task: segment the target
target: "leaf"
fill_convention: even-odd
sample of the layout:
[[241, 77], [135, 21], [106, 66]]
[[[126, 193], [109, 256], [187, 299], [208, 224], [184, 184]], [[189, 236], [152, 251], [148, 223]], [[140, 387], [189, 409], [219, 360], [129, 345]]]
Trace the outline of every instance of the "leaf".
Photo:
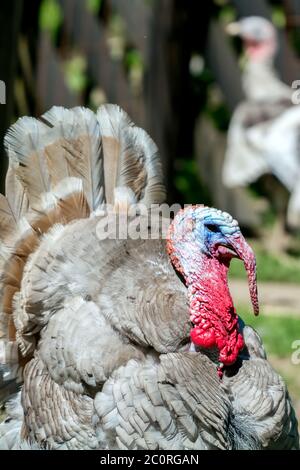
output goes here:
[[55, 37], [59, 28], [62, 23], [63, 19], [63, 13], [61, 8], [57, 0], [43, 0], [40, 7], [39, 16], [39, 25], [42, 30], [47, 31], [51, 33], [52, 37]]
[[99, 12], [101, 8], [102, 4], [102, 0], [86, 0], [86, 4], [87, 10], [91, 12], [92, 14], [97, 15]]

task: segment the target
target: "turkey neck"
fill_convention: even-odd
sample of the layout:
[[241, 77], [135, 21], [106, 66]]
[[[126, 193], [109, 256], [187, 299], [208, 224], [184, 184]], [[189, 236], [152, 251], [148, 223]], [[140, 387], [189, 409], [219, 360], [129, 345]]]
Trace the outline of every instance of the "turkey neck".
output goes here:
[[261, 62], [250, 61], [246, 64], [242, 79], [243, 85], [243, 89], [248, 100], [268, 102], [275, 102], [281, 99], [291, 100], [291, 91], [289, 87], [280, 81], [275, 72], [272, 59], [266, 59], [265, 61]]
[[185, 274], [186, 283], [188, 288], [190, 319], [194, 326], [190, 333], [192, 342], [196, 345], [203, 348], [208, 349], [217, 347], [219, 351], [219, 362], [225, 365], [230, 365], [234, 363], [240, 351], [244, 345], [243, 339], [238, 330], [238, 317], [235, 310], [228, 285], [228, 273], [229, 263], [223, 263], [214, 258], [203, 255], [199, 257], [196, 258], [192, 256], [188, 261], [189, 268]]

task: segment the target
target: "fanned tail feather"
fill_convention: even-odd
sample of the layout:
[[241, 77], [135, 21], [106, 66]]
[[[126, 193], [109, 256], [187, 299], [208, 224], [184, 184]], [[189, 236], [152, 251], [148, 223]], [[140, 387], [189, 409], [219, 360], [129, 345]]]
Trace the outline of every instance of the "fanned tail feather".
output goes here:
[[117, 106], [111, 105], [103, 105], [98, 111], [97, 115], [102, 137], [104, 156], [104, 160], [105, 194], [107, 203], [112, 204], [116, 207], [125, 201], [130, 205], [133, 201], [143, 203], [148, 207], [152, 204], [159, 204], [164, 202], [166, 196], [161, 163], [159, 156], [157, 147], [153, 141], [144, 130], [135, 126], [128, 116], [122, 109]]

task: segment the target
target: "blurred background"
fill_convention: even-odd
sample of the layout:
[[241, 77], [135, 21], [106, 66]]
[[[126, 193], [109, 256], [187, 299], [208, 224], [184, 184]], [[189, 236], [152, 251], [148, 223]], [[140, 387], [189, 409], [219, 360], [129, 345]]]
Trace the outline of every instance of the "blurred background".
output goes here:
[[[104, 102], [116, 103], [123, 107], [137, 124], [147, 130], [159, 147], [164, 166], [169, 202], [210, 204], [228, 211], [238, 219], [246, 235], [250, 238], [257, 254], [262, 310], [262, 316], [254, 320], [250, 314], [247, 289], [242, 266], [234, 262], [231, 271], [232, 292], [238, 311], [244, 319], [256, 328], [263, 337], [271, 361], [286, 380], [300, 417], [300, 365], [292, 363], [293, 342], [300, 339], [300, 231], [287, 231], [279, 236], [288, 237], [288, 243], [270, 243], [276, 237], [279, 214], [269, 195], [268, 181], [263, 179], [246, 187], [226, 188], [222, 180], [222, 170], [227, 141], [227, 132], [233, 111], [245, 98], [241, 82], [244, 59], [242, 43], [239, 39], [229, 37], [225, 31], [228, 24], [242, 17], [257, 15], [270, 19], [278, 31], [279, 47], [275, 60], [275, 68], [281, 80], [290, 86], [294, 80], [300, 79], [300, 0], [185, 0], [30, 0], [6, 0], [1, 3], [0, 22], [0, 78], [5, 84], [5, 104], [0, 104], [0, 186], [3, 193], [7, 161], [3, 148], [3, 137], [9, 125], [22, 115], [38, 116], [54, 105], [69, 107], [84, 105], [94, 110]], [[275, 185], [271, 188], [284, 198], [284, 188]]]

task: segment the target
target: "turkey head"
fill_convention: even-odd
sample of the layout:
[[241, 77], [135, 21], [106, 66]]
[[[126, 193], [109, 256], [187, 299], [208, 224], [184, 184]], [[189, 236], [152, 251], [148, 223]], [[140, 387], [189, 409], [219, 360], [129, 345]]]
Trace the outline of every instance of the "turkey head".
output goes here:
[[228, 34], [240, 37], [243, 41], [246, 54], [253, 62], [264, 62], [272, 59], [276, 52], [277, 48], [277, 38], [276, 31], [272, 23], [264, 18], [255, 16], [249, 16], [251, 17], [242, 18], [240, 21], [229, 23], [226, 29]]
[[239, 353], [244, 348], [244, 342], [238, 326], [238, 317], [235, 310], [228, 286], [228, 268], [233, 257], [243, 260], [248, 276], [250, 295], [255, 315], [259, 312], [257, 291], [256, 272], [256, 262], [254, 253], [243, 237], [237, 222], [228, 214], [219, 210], [200, 206], [191, 206], [178, 213], [170, 227], [167, 238], [167, 247], [170, 258], [176, 270], [183, 274], [188, 290], [190, 317], [193, 327], [190, 334], [192, 342], [197, 346], [205, 349], [218, 348], [220, 367], [231, 365], [235, 362]]

